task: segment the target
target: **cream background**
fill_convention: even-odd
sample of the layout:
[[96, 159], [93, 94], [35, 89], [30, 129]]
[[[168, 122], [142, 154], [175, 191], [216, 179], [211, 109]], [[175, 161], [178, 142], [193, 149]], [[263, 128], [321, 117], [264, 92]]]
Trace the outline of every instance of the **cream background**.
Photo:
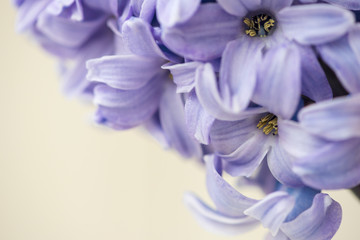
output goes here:
[[[0, 240], [65, 240], [132, 239], [136, 240], [195, 239], [217, 240], [224, 239], [262, 239], [266, 231], [260, 228], [250, 233], [235, 237], [223, 237], [209, 233], [201, 228], [182, 204], [182, 195], [184, 191], [191, 190], [208, 200], [204, 185], [205, 178], [203, 169], [193, 162], [183, 160], [171, 151], [165, 151], [147, 135], [138, 130], [122, 132], [110, 131], [95, 127], [88, 121], [94, 109], [75, 100], [66, 99], [60, 91], [54, 61], [26, 37], [14, 33], [15, 11], [8, 1], [3, 1], [1, 7], [1, 47], [0, 132]], [[360, 212], [360, 203], [347, 190], [331, 192], [332, 197], [342, 204], [344, 213], [342, 226], [334, 239], [359, 239], [358, 229]]]

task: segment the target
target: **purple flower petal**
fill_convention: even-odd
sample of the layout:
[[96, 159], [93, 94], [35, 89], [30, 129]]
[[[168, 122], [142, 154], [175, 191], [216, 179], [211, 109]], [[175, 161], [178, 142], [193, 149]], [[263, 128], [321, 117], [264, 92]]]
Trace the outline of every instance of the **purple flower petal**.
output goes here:
[[299, 5], [286, 8], [277, 13], [277, 18], [286, 36], [290, 39], [294, 39], [303, 44], [321, 44], [335, 40], [345, 34], [352, 25], [354, 24], [355, 20], [353, 13], [344, 9], [326, 4], [310, 4], [306, 5]]
[[345, 89], [351, 93], [360, 93], [360, 65], [354, 52], [349, 43], [349, 38], [346, 36], [336, 41], [322, 45], [318, 46], [317, 48], [322, 58], [332, 69], [334, 71], [341, 82]]
[[302, 90], [302, 94], [308, 97], [316, 102], [332, 98], [332, 91], [325, 74], [323, 70], [318, 61], [317, 57], [314, 52], [310, 47], [301, 47], [299, 50], [301, 57], [301, 74]]
[[155, 15], [156, 7], [156, 0], [144, 0], [142, 5], [140, 13], [139, 18], [149, 23], [152, 21]]
[[227, 43], [235, 38], [240, 31], [240, 27], [241, 23], [239, 19], [226, 13], [218, 4], [212, 3], [202, 4], [192, 18], [189, 19], [186, 23], [170, 28], [165, 28], [162, 33], [162, 38], [164, 43], [169, 49], [182, 56], [189, 59], [204, 61], [214, 59], [220, 57]]
[[96, 9], [100, 9], [108, 13], [110, 13], [117, 17], [118, 13], [118, 9], [122, 9], [124, 5], [125, 2], [128, 2], [125, 0], [119, 0], [121, 1], [115, 0], [104, 0], [100, 1], [96, 0], [83, 0], [84, 4], [85, 4], [92, 8]]
[[245, 214], [254, 218], [261, 221], [264, 227], [269, 229], [273, 236], [277, 234], [281, 226], [290, 212], [291, 212], [295, 204], [295, 199], [287, 193], [282, 191], [278, 191], [272, 193], [268, 195], [263, 199], [252, 206], [246, 210], [245, 209]]
[[200, 104], [197, 98], [195, 91], [191, 91], [189, 95], [186, 102], [185, 106], [185, 110], [186, 124], [191, 135], [195, 137], [199, 142], [206, 145], [210, 143], [210, 130], [212, 126], [215, 119], [206, 112]]
[[222, 8], [229, 13], [236, 16], [243, 17], [247, 14], [249, 10], [253, 10], [261, 4], [261, 0], [219, 0], [217, 1]]
[[360, 10], [360, 2], [357, 0], [324, 0], [324, 1], [332, 4], [341, 6], [347, 9], [354, 10]]
[[201, 226], [212, 232], [220, 234], [231, 235], [237, 235], [249, 231], [254, 227], [257, 226], [257, 222], [251, 218], [247, 217], [233, 217], [225, 215], [218, 211], [213, 210], [202, 201], [195, 195], [191, 193], [186, 193], [184, 196], [184, 202], [186, 206], [197, 220]]
[[264, 46], [263, 41], [256, 41], [247, 37], [242, 38], [229, 43], [226, 48], [223, 54], [220, 71], [220, 80], [221, 90], [229, 92], [230, 101], [233, 111], [238, 112], [247, 108], [253, 93], [256, 84], [257, 66], [261, 66], [262, 50]]
[[340, 204], [330, 198], [327, 194], [319, 193], [314, 198], [312, 206], [299, 215], [297, 218], [292, 221], [285, 223], [281, 226], [281, 230], [292, 240], [325, 239], [331, 239], [339, 228], [341, 222], [341, 218], [342, 212]]
[[19, 8], [18, 11], [17, 19], [16, 24], [16, 29], [18, 32], [22, 32], [28, 30], [36, 21], [39, 16], [39, 15], [46, 7], [50, 2], [52, 0], [41, 0], [37, 1], [24, 1]]
[[257, 85], [254, 94], [253, 101], [267, 108], [270, 112], [289, 120], [293, 115], [297, 107], [300, 97], [301, 85], [300, 58], [299, 51], [295, 45], [291, 44], [292, 45], [282, 45], [270, 49], [265, 56], [259, 72]]
[[195, 86], [195, 76], [197, 67], [198, 67], [203, 64], [199, 62], [186, 62], [188, 63], [174, 64], [169, 63], [162, 66], [163, 69], [166, 69], [170, 71], [173, 78], [174, 82], [177, 86], [177, 92], [180, 93], [190, 92]]
[[92, 81], [96, 81], [105, 83], [112, 87], [121, 89], [126, 90], [139, 88], [143, 86], [151, 79], [160, 72], [167, 72], [159, 67], [165, 62], [160, 59], [152, 58], [148, 58], [140, 56], [134, 55], [124, 55], [120, 56], [104, 56], [100, 58], [87, 61], [86, 66], [88, 69], [88, 73], [87, 78]]
[[200, 5], [201, 0], [158, 0], [156, 4], [157, 17], [161, 25], [167, 27], [172, 27], [178, 24], [183, 23], [190, 19], [195, 13]]
[[165, 90], [162, 95], [159, 112], [160, 116], [160, 121], [162, 125], [164, 132], [172, 146], [180, 153], [185, 157], [196, 157], [200, 158], [201, 154], [202, 154], [200, 146], [189, 134], [185, 122], [184, 104], [183, 103], [180, 94], [176, 94], [176, 86], [168, 82], [166, 86]]
[[292, 187], [300, 187], [304, 186], [304, 185], [299, 177], [293, 172], [292, 168], [293, 156], [286, 152], [279, 143], [279, 142], [278, 138], [275, 145], [274, 143], [273, 145], [267, 156], [268, 164], [270, 170], [274, 177], [280, 182], [285, 185]]
[[356, 56], [359, 63], [360, 63], [360, 43], [360, 24], [358, 24], [354, 26], [349, 33], [349, 41], [350, 45]]
[[264, 9], [269, 9], [274, 12], [276, 12], [286, 7], [291, 6], [291, 5], [293, 2], [293, 0], [263, 0], [262, 3], [262, 7], [266, 8]]
[[156, 43], [151, 31], [151, 26], [146, 22], [138, 18], [132, 18], [126, 21], [125, 21], [122, 27], [123, 38], [124, 42], [133, 54], [153, 58], [160, 58], [167, 59], [165, 55], [162, 52], [159, 47]]
[[305, 157], [295, 161], [293, 171], [297, 173], [305, 184], [311, 187], [319, 189], [331, 189], [350, 188], [360, 184], [360, 147], [360, 138], [353, 138], [351, 139], [339, 142], [330, 143]]
[[347, 97], [336, 98], [332, 101], [328, 101], [317, 104], [314, 104], [302, 109], [299, 114], [300, 124], [308, 131], [312, 133], [331, 140], [345, 140], [354, 137], [360, 137], [360, 94]]

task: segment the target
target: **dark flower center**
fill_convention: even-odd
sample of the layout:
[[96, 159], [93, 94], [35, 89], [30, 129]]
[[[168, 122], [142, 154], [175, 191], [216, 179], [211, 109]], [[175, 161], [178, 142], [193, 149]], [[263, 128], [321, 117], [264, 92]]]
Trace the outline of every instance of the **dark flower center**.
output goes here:
[[273, 135], [277, 135], [278, 133], [277, 117], [273, 114], [270, 113], [265, 116], [266, 117], [261, 118], [257, 126], [258, 129], [262, 129], [263, 133], [267, 134], [268, 136], [271, 132]]
[[269, 35], [275, 27], [276, 23], [275, 19], [271, 16], [268, 14], [258, 14], [251, 17], [246, 17], [243, 22], [246, 24], [245, 33], [251, 37], [265, 37]]

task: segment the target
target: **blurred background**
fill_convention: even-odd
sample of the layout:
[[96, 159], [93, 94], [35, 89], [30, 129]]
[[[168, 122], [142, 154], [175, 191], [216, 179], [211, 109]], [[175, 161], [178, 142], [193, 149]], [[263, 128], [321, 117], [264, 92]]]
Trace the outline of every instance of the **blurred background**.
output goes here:
[[[249, 233], [235, 237], [226, 237], [211, 234], [202, 229], [183, 205], [182, 198], [184, 191], [192, 190], [208, 201], [205, 185], [205, 175], [201, 166], [193, 161], [182, 160], [175, 152], [166, 151], [148, 135], [138, 129], [121, 132], [107, 130], [94, 126], [90, 121], [94, 108], [76, 100], [67, 99], [62, 95], [55, 66], [55, 61], [26, 36], [16, 34], [14, 28], [16, 13], [9, 1], [3, 1], [1, 7], [1, 48], [0, 129], [0, 240], [85, 240], [112, 239], [156, 240], [205, 239], [209, 240], [242, 239], [263, 239], [267, 231], [260, 227]], [[343, 205], [343, 222], [334, 240], [358, 239], [360, 208], [360, 202], [348, 190], [330, 191], [331, 196]]]

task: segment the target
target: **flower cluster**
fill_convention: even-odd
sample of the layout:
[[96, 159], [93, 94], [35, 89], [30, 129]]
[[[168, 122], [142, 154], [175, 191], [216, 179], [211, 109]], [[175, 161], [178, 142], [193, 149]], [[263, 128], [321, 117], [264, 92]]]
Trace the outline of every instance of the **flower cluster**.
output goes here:
[[[341, 220], [341, 206], [321, 190], [351, 188], [360, 184], [360, 26], [359, 20], [360, 0], [102, 0], [14, 0], [18, 12], [17, 29], [28, 33], [47, 51], [56, 56], [59, 61], [65, 94], [92, 100], [98, 106], [94, 119], [98, 123], [117, 130], [143, 126], [164, 146], [173, 148], [185, 158], [193, 157], [206, 165], [208, 191], [215, 205], [214, 210], [192, 193], [185, 194], [185, 203], [197, 219], [210, 230], [228, 234], [238, 234], [260, 223], [271, 231], [268, 239], [331, 239], [339, 227]], [[241, 194], [241, 185], [236, 189], [223, 178], [223, 172], [261, 188], [266, 195], [262, 200], [254, 199]]]

